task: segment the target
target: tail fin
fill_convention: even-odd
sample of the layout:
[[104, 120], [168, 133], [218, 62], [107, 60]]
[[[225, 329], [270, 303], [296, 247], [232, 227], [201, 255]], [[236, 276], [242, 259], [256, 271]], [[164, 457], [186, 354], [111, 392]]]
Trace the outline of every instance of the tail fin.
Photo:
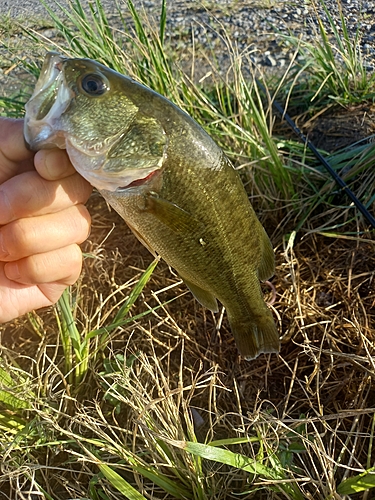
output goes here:
[[279, 339], [279, 335], [274, 321], [271, 312], [267, 309], [261, 319], [256, 324], [253, 319], [251, 320], [247, 320], [243, 317], [237, 318], [229, 316], [229, 320], [236, 343], [238, 349], [241, 355], [247, 360], [255, 359], [260, 353], [275, 353], [279, 352], [280, 346]]

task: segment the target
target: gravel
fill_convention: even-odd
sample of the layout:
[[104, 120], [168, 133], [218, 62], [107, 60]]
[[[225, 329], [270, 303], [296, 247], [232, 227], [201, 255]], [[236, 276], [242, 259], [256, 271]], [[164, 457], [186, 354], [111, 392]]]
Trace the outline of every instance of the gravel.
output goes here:
[[[306, 42], [317, 38], [318, 24], [319, 17], [330, 32], [327, 14], [322, 10], [321, 1], [317, 0], [317, 7], [309, 0], [301, 0], [297, 3], [287, 0], [253, 0], [247, 1], [231, 0], [199, 1], [177, 0], [167, 0], [167, 35], [172, 42], [180, 43], [184, 39], [186, 46], [191, 45], [191, 35], [200, 44], [208, 44], [212, 47], [218, 47], [219, 56], [225, 60], [226, 54], [220, 41], [221, 31], [225, 30], [236, 43], [240, 51], [251, 46], [252, 60], [260, 66], [271, 72], [282, 71], [292, 57], [294, 50], [283, 42], [283, 35], [293, 34], [299, 36]], [[347, 0], [326, 0], [325, 4], [336, 24], [338, 30], [342, 33], [338, 5], [340, 5], [350, 34], [354, 39], [357, 29], [361, 30], [360, 48], [368, 67], [372, 69], [375, 59], [375, 1]], [[0, 15], [8, 13], [21, 19], [40, 18], [48, 17], [44, 8], [38, 0], [0, 0]], [[160, 1], [133, 0], [137, 9], [144, 8], [148, 15], [157, 17], [160, 10]], [[116, 4], [114, 0], [101, 0], [112, 22], [116, 23]], [[54, 2], [49, 0], [48, 3], [53, 10], [59, 10]], [[61, 5], [66, 6], [68, 1], [60, 0]], [[87, 0], [80, 3], [87, 6]], [[124, 1], [124, 13], [127, 10]], [[49, 32], [43, 33], [48, 36]]]

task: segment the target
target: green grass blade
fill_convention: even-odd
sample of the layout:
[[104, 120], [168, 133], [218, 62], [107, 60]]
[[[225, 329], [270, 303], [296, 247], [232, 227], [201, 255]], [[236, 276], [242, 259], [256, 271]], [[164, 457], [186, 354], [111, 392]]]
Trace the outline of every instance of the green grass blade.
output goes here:
[[209, 460], [211, 460], [244, 470], [255, 475], [260, 475], [268, 479], [282, 479], [271, 469], [258, 462], [243, 455], [227, 450], [200, 443], [186, 442], [182, 448], [193, 454]]
[[361, 492], [375, 487], [375, 468], [371, 468], [363, 473], [345, 480], [337, 486], [337, 492], [342, 495], [349, 495]]
[[82, 356], [81, 337], [76, 325], [75, 320], [72, 313], [70, 301], [70, 295], [69, 288], [64, 290], [64, 291], [61, 297], [58, 302], [58, 307], [60, 311], [62, 320], [62, 332], [64, 337], [63, 344], [66, 344], [66, 338], [69, 338], [71, 340], [73, 348], [78, 359], [78, 361], [82, 361]]
[[0, 414], [0, 429], [8, 433], [17, 434], [25, 429], [27, 423], [20, 418], [13, 415], [8, 412], [2, 411]]
[[178, 484], [173, 480], [167, 477], [163, 474], [157, 471], [157, 469], [149, 468], [137, 465], [133, 465], [134, 470], [136, 471], [144, 477], [152, 481], [156, 485], [162, 488], [165, 492], [169, 493], [172, 497], [178, 500], [183, 500], [192, 498], [191, 492]]
[[8, 117], [17, 118], [21, 117], [24, 113], [24, 108], [27, 97], [23, 101], [22, 97], [23, 97], [21, 93], [19, 93], [14, 97], [0, 97], [0, 116], [4, 116]]
[[281, 484], [275, 484], [275, 488], [288, 494], [292, 498], [296, 500], [304, 500], [304, 496], [300, 492], [293, 484], [289, 483], [282, 484], [286, 479], [284, 471], [279, 468], [273, 467], [268, 467], [258, 462], [254, 459], [228, 450], [200, 443], [192, 442], [176, 442], [171, 441], [171, 444], [179, 447], [192, 454], [206, 459], [225, 464], [229, 466], [244, 470], [253, 475], [258, 475], [270, 481], [276, 481]]
[[133, 0], [127, 0], [127, 5], [130, 13], [135, 24], [135, 28], [137, 37], [139, 41], [140, 41], [142, 45], [149, 47], [149, 44], [147, 36], [144, 29], [143, 24], [137, 11], [132, 1]]
[[17, 380], [13, 379], [10, 373], [15, 373], [4, 369], [0, 367], [0, 401], [8, 407], [14, 410], [23, 409], [28, 407], [29, 405], [25, 398], [18, 397], [17, 390], [20, 392], [23, 391], [21, 384], [26, 381], [17, 377]]
[[148, 500], [141, 494], [123, 478], [109, 466], [104, 464], [98, 464], [99, 468], [102, 473], [105, 477], [111, 484], [112, 486], [129, 500]]
[[161, 46], [163, 46], [164, 42], [166, 25], [167, 17], [166, 4], [166, 0], [162, 0], [160, 19], [159, 37]]
[[19, 409], [24, 409], [28, 407], [29, 405], [23, 400], [19, 398], [7, 391], [1, 390], [0, 391], [0, 402], [4, 404], [8, 407], [14, 410]]
[[85, 339], [92, 338], [104, 333], [108, 333], [119, 327], [123, 326], [129, 323], [138, 321], [138, 320], [154, 311], [156, 311], [162, 307], [169, 304], [178, 298], [175, 297], [165, 302], [164, 301], [162, 305], [158, 305], [134, 316], [128, 317], [121, 320], [117, 322], [114, 322], [106, 326], [91, 331], [86, 335]]
[[73, 367], [75, 376], [75, 384], [77, 388], [87, 372], [89, 357], [89, 344], [81, 335], [76, 325], [76, 321], [73, 315], [71, 302], [72, 296], [68, 287], [64, 291], [58, 302], [58, 307], [59, 315], [58, 322], [60, 331], [60, 335], [65, 355], [65, 370], [69, 378], [69, 383], [73, 384]]
[[[9, 387], [11, 387], [15, 385], [15, 383], [10, 375], [8, 371], [7, 371], [2, 368], [0, 368], [0, 383], [1, 385], [5, 385]], [[1, 361], [1, 357], [0, 359]]]
[[123, 320], [125, 316], [129, 313], [130, 309], [138, 298], [150, 278], [158, 263], [160, 259], [156, 258], [148, 267], [139, 280], [136, 285], [131, 292], [128, 298], [123, 306], [119, 310], [115, 317], [113, 323], [117, 323]]
[[[192, 497], [190, 490], [187, 489], [166, 476], [153, 467], [146, 467], [141, 465], [137, 457], [128, 452], [125, 453], [125, 454], [134, 471], [141, 475], [141, 476], [150, 480], [154, 484], [158, 486], [171, 495], [171, 497], [180, 500], [185, 500]], [[134, 488], [128, 483], [117, 473], [110, 467], [105, 464], [101, 463], [99, 467], [101, 471], [110, 482], [115, 487], [123, 494], [126, 492], [134, 493]], [[141, 499], [145, 498], [142, 495], [138, 497], [134, 497], [128, 496], [128, 498]], [[139, 495], [141, 493], [135, 492]]]

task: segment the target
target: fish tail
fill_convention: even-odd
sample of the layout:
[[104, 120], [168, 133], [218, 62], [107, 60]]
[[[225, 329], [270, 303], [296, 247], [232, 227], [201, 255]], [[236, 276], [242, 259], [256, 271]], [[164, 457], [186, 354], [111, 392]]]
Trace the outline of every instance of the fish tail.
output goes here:
[[239, 317], [229, 315], [229, 321], [236, 343], [238, 349], [241, 355], [247, 360], [255, 359], [261, 353], [278, 353], [280, 348], [279, 335], [271, 311], [267, 308], [259, 319], [255, 322], [253, 317], [247, 319], [242, 315]]

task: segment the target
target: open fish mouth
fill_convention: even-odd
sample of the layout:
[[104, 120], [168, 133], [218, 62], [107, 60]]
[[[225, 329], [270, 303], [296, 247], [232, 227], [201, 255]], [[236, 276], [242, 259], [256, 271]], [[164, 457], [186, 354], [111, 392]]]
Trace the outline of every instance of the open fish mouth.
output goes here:
[[26, 143], [31, 150], [38, 150], [42, 145], [43, 149], [55, 147], [65, 148], [65, 138], [59, 131], [58, 123], [62, 115], [66, 110], [72, 98], [72, 92], [69, 87], [63, 84], [63, 78], [62, 65], [65, 58], [54, 52], [49, 52], [46, 57], [43, 64], [40, 75], [32, 95], [25, 107], [26, 111], [24, 133]]

